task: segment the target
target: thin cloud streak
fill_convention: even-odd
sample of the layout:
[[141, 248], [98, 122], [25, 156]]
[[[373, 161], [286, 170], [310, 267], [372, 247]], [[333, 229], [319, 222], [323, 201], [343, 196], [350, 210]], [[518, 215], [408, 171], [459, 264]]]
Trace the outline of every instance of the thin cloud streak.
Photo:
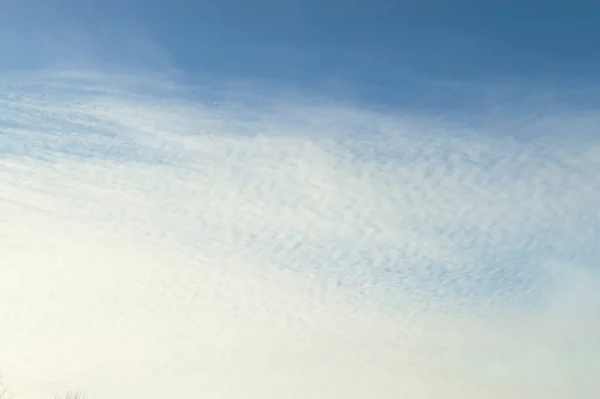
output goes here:
[[[447, 398], [595, 398], [600, 387], [597, 383], [600, 327], [600, 302], [597, 258], [600, 220], [600, 141], [591, 134], [597, 125], [594, 115], [572, 113], [513, 123], [522, 131], [536, 131], [527, 141], [502, 130], [508, 117], [485, 119], [473, 128], [453, 116], [396, 115], [294, 96], [269, 99], [231, 88], [217, 105], [169, 81], [138, 75], [132, 84], [124, 75], [33, 75], [26, 83], [6, 77], [0, 99], [0, 248], [2, 256], [0, 301], [9, 304], [1, 309], [0, 358], [4, 373], [20, 396], [38, 399], [72, 387], [110, 398], [198, 397]], [[551, 126], [554, 130], [543, 136], [538, 126]]]

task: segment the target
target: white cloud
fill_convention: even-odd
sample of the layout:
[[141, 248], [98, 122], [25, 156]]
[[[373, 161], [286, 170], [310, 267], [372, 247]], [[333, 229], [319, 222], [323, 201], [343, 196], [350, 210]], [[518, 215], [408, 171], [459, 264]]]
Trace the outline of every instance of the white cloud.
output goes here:
[[592, 114], [543, 116], [534, 121], [513, 122], [515, 131], [540, 133], [540, 126], [554, 126], [552, 133], [525, 140], [506, 131], [506, 118], [481, 120], [473, 132], [452, 119], [390, 114], [297, 97], [260, 98], [231, 89], [217, 105], [206, 99], [220, 91], [188, 92], [158, 77], [54, 74], [30, 76], [25, 82], [7, 76], [0, 91], [0, 200], [1, 302], [0, 363], [18, 396], [39, 399], [67, 389], [84, 389], [103, 398], [219, 397], [362, 398], [592, 398], [597, 396], [600, 295], [597, 271], [600, 204], [600, 141], [592, 135], [597, 122]]

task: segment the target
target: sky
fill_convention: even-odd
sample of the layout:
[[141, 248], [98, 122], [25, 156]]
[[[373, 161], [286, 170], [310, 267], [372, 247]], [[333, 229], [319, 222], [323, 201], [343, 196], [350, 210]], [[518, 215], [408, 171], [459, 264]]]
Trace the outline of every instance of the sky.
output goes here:
[[298, 2], [25, 0], [0, 4], [0, 255], [0, 373], [14, 398], [43, 399], [77, 389], [97, 398], [336, 398], [595, 399], [600, 391], [600, 112], [600, 43], [600, 5], [594, 2], [432, 1], [411, 2], [311, 1]]

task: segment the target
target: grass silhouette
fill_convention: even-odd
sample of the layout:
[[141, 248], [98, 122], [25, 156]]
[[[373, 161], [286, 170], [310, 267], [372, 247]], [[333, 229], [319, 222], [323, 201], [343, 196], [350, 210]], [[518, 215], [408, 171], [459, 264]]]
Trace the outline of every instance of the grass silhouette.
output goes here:
[[[77, 391], [68, 391], [64, 397], [59, 396], [55, 396], [54, 399], [86, 399], [86, 395], [84, 393]], [[9, 393], [8, 386], [4, 383], [1, 373], [0, 375], [0, 399], [13, 399], [12, 395]]]

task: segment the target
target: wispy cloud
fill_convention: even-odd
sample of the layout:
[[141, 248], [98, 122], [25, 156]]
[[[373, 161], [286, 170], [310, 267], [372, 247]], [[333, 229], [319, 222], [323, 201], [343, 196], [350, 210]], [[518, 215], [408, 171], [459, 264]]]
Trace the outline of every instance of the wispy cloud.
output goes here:
[[600, 314], [598, 267], [600, 216], [600, 139], [593, 134], [598, 125], [596, 115], [564, 108], [548, 116], [533, 108], [474, 119], [377, 111], [298, 96], [262, 96], [236, 88], [186, 90], [164, 77], [87, 74], [36, 74], [24, 80], [6, 76], [0, 91], [0, 193], [1, 303], [0, 358], [5, 375], [25, 397], [45, 397], [67, 385], [106, 397], [177, 397], [404, 398], [432, 397], [447, 398], [594, 398], [598, 393]]

